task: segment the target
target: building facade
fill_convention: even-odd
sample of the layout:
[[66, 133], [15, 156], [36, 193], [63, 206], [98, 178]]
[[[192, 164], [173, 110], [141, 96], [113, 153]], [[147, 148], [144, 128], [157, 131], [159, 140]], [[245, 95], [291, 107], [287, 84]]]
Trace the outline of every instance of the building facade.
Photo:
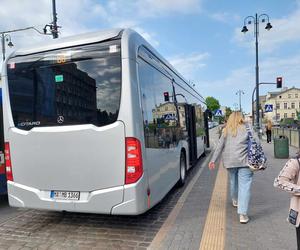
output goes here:
[[[291, 88], [284, 88], [282, 91], [278, 92], [269, 92], [266, 96], [266, 100], [264, 104], [262, 107], [264, 112], [264, 116], [265, 118], [274, 122], [278, 122], [281, 120], [285, 118], [293, 118], [294, 120], [298, 120], [297, 113], [300, 112], [300, 89], [298, 88], [293, 87]], [[271, 105], [272, 105], [274, 111], [270, 112], [266, 112], [265, 107], [266, 104]]]

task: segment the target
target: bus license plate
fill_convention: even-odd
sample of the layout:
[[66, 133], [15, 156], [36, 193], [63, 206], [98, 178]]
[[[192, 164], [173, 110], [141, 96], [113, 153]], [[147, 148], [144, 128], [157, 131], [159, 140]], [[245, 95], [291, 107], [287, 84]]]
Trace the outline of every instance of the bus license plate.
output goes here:
[[80, 192], [68, 191], [51, 191], [50, 197], [53, 199], [66, 200], [79, 200], [80, 196]]

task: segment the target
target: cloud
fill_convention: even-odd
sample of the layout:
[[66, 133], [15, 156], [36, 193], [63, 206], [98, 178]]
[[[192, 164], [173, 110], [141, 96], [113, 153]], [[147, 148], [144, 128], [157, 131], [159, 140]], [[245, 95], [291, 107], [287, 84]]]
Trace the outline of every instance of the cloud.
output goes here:
[[141, 27], [133, 26], [132, 28], [142, 36], [143, 36], [146, 41], [150, 43], [153, 47], [158, 47], [160, 43], [159, 42], [156, 38], [156, 34], [154, 32], [150, 32], [152, 33], [146, 31], [142, 28]]
[[239, 15], [226, 12], [219, 12], [212, 14], [210, 17], [215, 20], [221, 22], [226, 23], [230, 23], [234, 21], [240, 21], [241, 19], [241, 17]]
[[[132, 28], [139, 32], [145, 39], [155, 47], [159, 46], [159, 43], [154, 32], [144, 27], [143, 23], [151, 18], [163, 17], [173, 15], [183, 15], [198, 12], [201, 8], [201, 4], [202, 0], [136, 0], [132, 1], [116, 0], [103, 1], [93, 0], [65, 0], [56, 2], [56, 6], [58, 15], [58, 23], [61, 27], [59, 36], [63, 37], [111, 27], [113, 28], [118, 27]], [[48, 0], [39, 0], [38, 3], [34, 0], [21, 1], [1, 0], [0, 17], [0, 31], [23, 28], [30, 26], [36, 26], [41, 32], [45, 24], [52, 22], [52, 3]], [[40, 35], [32, 30], [11, 34], [11, 39], [15, 45], [14, 49], [47, 40], [52, 40], [51, 36]], [[6, 47], [8, 55], [12, 50]]]
[[169, 58], [168, 61], [187, 79], [195, 79], [199, 73], [199, 70], [206, 66], [206, 62], [204, 61], [209, 58], [210, 54], [206, 52], [204, 53], [193, 53], [189, 55], [180, 54]]
[[[251, 109], [251, 102], [253, 90], [255, 86], [255, 72], [254, 65], [253, 64], [232, 70], [227, 76], [222, 79], [213, 80], [208, 82], [205, 82], [199, 77], [195, 79], [197, 83], [196, 88], [204, 95], [212, 95], [219, 99], [222, 105], [231, 106], [238, 101], [236, 94], [235, 94], [239, 88], [245, 92], [242, 98], [242, 103], [243, 109], [249, 112]], [[291, 87], [299, 85], [300, 73], [300, 51], [297, 51], [294, 56], [285, 58], [270, 56], [265, 59], [260, 61], [260, 82], [275, 83], [276, 77], [283, 76], [283, 86]], [[260, 95], [264, 95], [269, 91], [276, 91], [276, 85], [260, 85]]]
[[[259, 36], [259, 44], [260, 48], [263, 53], [270, 53], [279, 48], [280, 46], [289, 42], [296, 42], [300, 41], [300, 25], [299, 27], [300, 19], [300, 3], [297, 9], [289, 15], [285, 17], [277, 19], [270, 17], [270, 21], [273, 27], [271, 30], [267, 31], [265, 28], [266, 23], [260, 23], [259, 28], [260, 35]], [[246, 47], [252, 51], [253, 51], [254, 42], [253, 41], [253, 30], [254, 26], [252, 24], [247, 26], [249, 30], [245, 35], [241, 34], [241, 27], [235, 29], [234, 40], [236, 42], [241, 46]]]
[[[42, 31], [45, 24], [49, 24], [52, 20], [52, 6], [51, 1], [45, 0], [39, 0], [38, 4], [35, 0], [19, 1], [1, 0], [0, 17], [1, 20], [0, 25], [0, 31], [4, 31], [18, 29], [33, 26]], [[96, 23], [101, 23], [107, 15], [107, 13], [102, 5], [98, 4], [98, 2], [93, 0], [79, 0], [73, 1], [71, 0], [57, 1], [58, 24], [63, 27], [60, 30], [61, 32], [59, 36], [63, 37], [75, 34], [87, 32], [94, 29], [88, 24], [91, 19]], [[16, 45], [13, 49], [9, 49], [6, 45], [7, 55], [14, 49], [25, 46], [52, 39], [52, 37], [39, 34], [31, 29], [27, 31], [17, 32], [10, 34], [12, 42]]]
[[141, 15], [144, 16], [149, 17], [165, 15], [180, 14], [187, 14], [196, 13], [200, 11], [201, 9], [201, 1], [199, 0], [145, 0], [141, 0], [139, 1], [138, 2], [138, 7]]
[[283, 85], [290, 86], [288, 87], [300, 85], [299, 84], [300, 78], [300, 51], [296, 51], [294, 55], [293, 56], [284, 58], [280, 57], [269, 57], [265, 60], [264, 60], [260, 63], [261, 73], [261, 82], [275, 82], [276, 77], [281, 76], [283, 77]]

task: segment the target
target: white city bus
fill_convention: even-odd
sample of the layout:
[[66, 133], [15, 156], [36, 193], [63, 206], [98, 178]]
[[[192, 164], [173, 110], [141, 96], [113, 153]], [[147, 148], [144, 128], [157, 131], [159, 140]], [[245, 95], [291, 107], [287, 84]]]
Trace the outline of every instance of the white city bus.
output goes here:
[[203, 114], [204, 100], [140, 35], [129, 29], [113, 29], [104, 31], [66, 38], [18, 50], [10, 55], [3, 67], [3, 84], [5, 151], [9, 202], [10, 206], [52, 210], [110, 214], [141, 214], [159, 202], [176, 183], [184, 184], [186, 172], [204, 152], [205, 142], [204, 118]]

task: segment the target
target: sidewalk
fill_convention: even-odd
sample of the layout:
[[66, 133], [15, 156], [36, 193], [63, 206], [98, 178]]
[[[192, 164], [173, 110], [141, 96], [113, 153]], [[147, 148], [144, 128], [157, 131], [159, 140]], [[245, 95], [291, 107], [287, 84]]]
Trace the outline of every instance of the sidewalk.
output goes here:
[[[286, 221], [289, 205], [289, 201], [290, 195], [280, 190], [273, 187], [273, 181], [288, 159], [275, 159], [273, 149], [274, 145], [262, 142], [263, 147], [268, 160], [268, 168], [264, 171], [255, 173], [252, 188], [252, 197], [250, 203], [250, 208], [249, 215], [251, 220], [247, 225], [243, 225], [238, 222], [238, 218], [235, 209], [231, 205], [229, 196], [227, 203], [226, 243], [226, 249], [230, 250], [237, 249], [259, 249], [263, 250], [270, 249], [274, 250], [276, 249], [281, 250], [296, 249], [296, 235], [295, 228]], [[290, 157], [294, 157], [297, 151], [296, 148], [290, 147]]]
[[[289, 205], [289, 194], [273, 187], [273, 181], [287, 160], [288, 159], [274, 159], [273, 144], [269, 144], [262, 142], [269, 163], [267, 170], [255, 173], [252, 188], [252, 195], [249, 214], [251, 221], [245, 225], [239, 223], [238, 216], [236, 212], [236, 208], [232, 208], [229, 192], [227, 185], [227, 172], [220, 168], [215, 171], [209, 171], [205, 162], [199, 174], [184, 199], [180, 198], [179, 203], [182, 203], [177, 211], [173, 211], [167, 220], [170, 221], [160, 230], [161, 238], [159, 246], [152, 245], [152, 249], [200, 249], [219, 250], [223, 249], [232, 250], [254, 249], [265, 250], [283, 250], [296, 249], [296, 237], [295, 228], [286, 221]], [[290, 157], [293, 157], [297, 151], [295, 148], [290, 147]], [[225, 190], [225, 192], [218, 192], [218, 190]]]

